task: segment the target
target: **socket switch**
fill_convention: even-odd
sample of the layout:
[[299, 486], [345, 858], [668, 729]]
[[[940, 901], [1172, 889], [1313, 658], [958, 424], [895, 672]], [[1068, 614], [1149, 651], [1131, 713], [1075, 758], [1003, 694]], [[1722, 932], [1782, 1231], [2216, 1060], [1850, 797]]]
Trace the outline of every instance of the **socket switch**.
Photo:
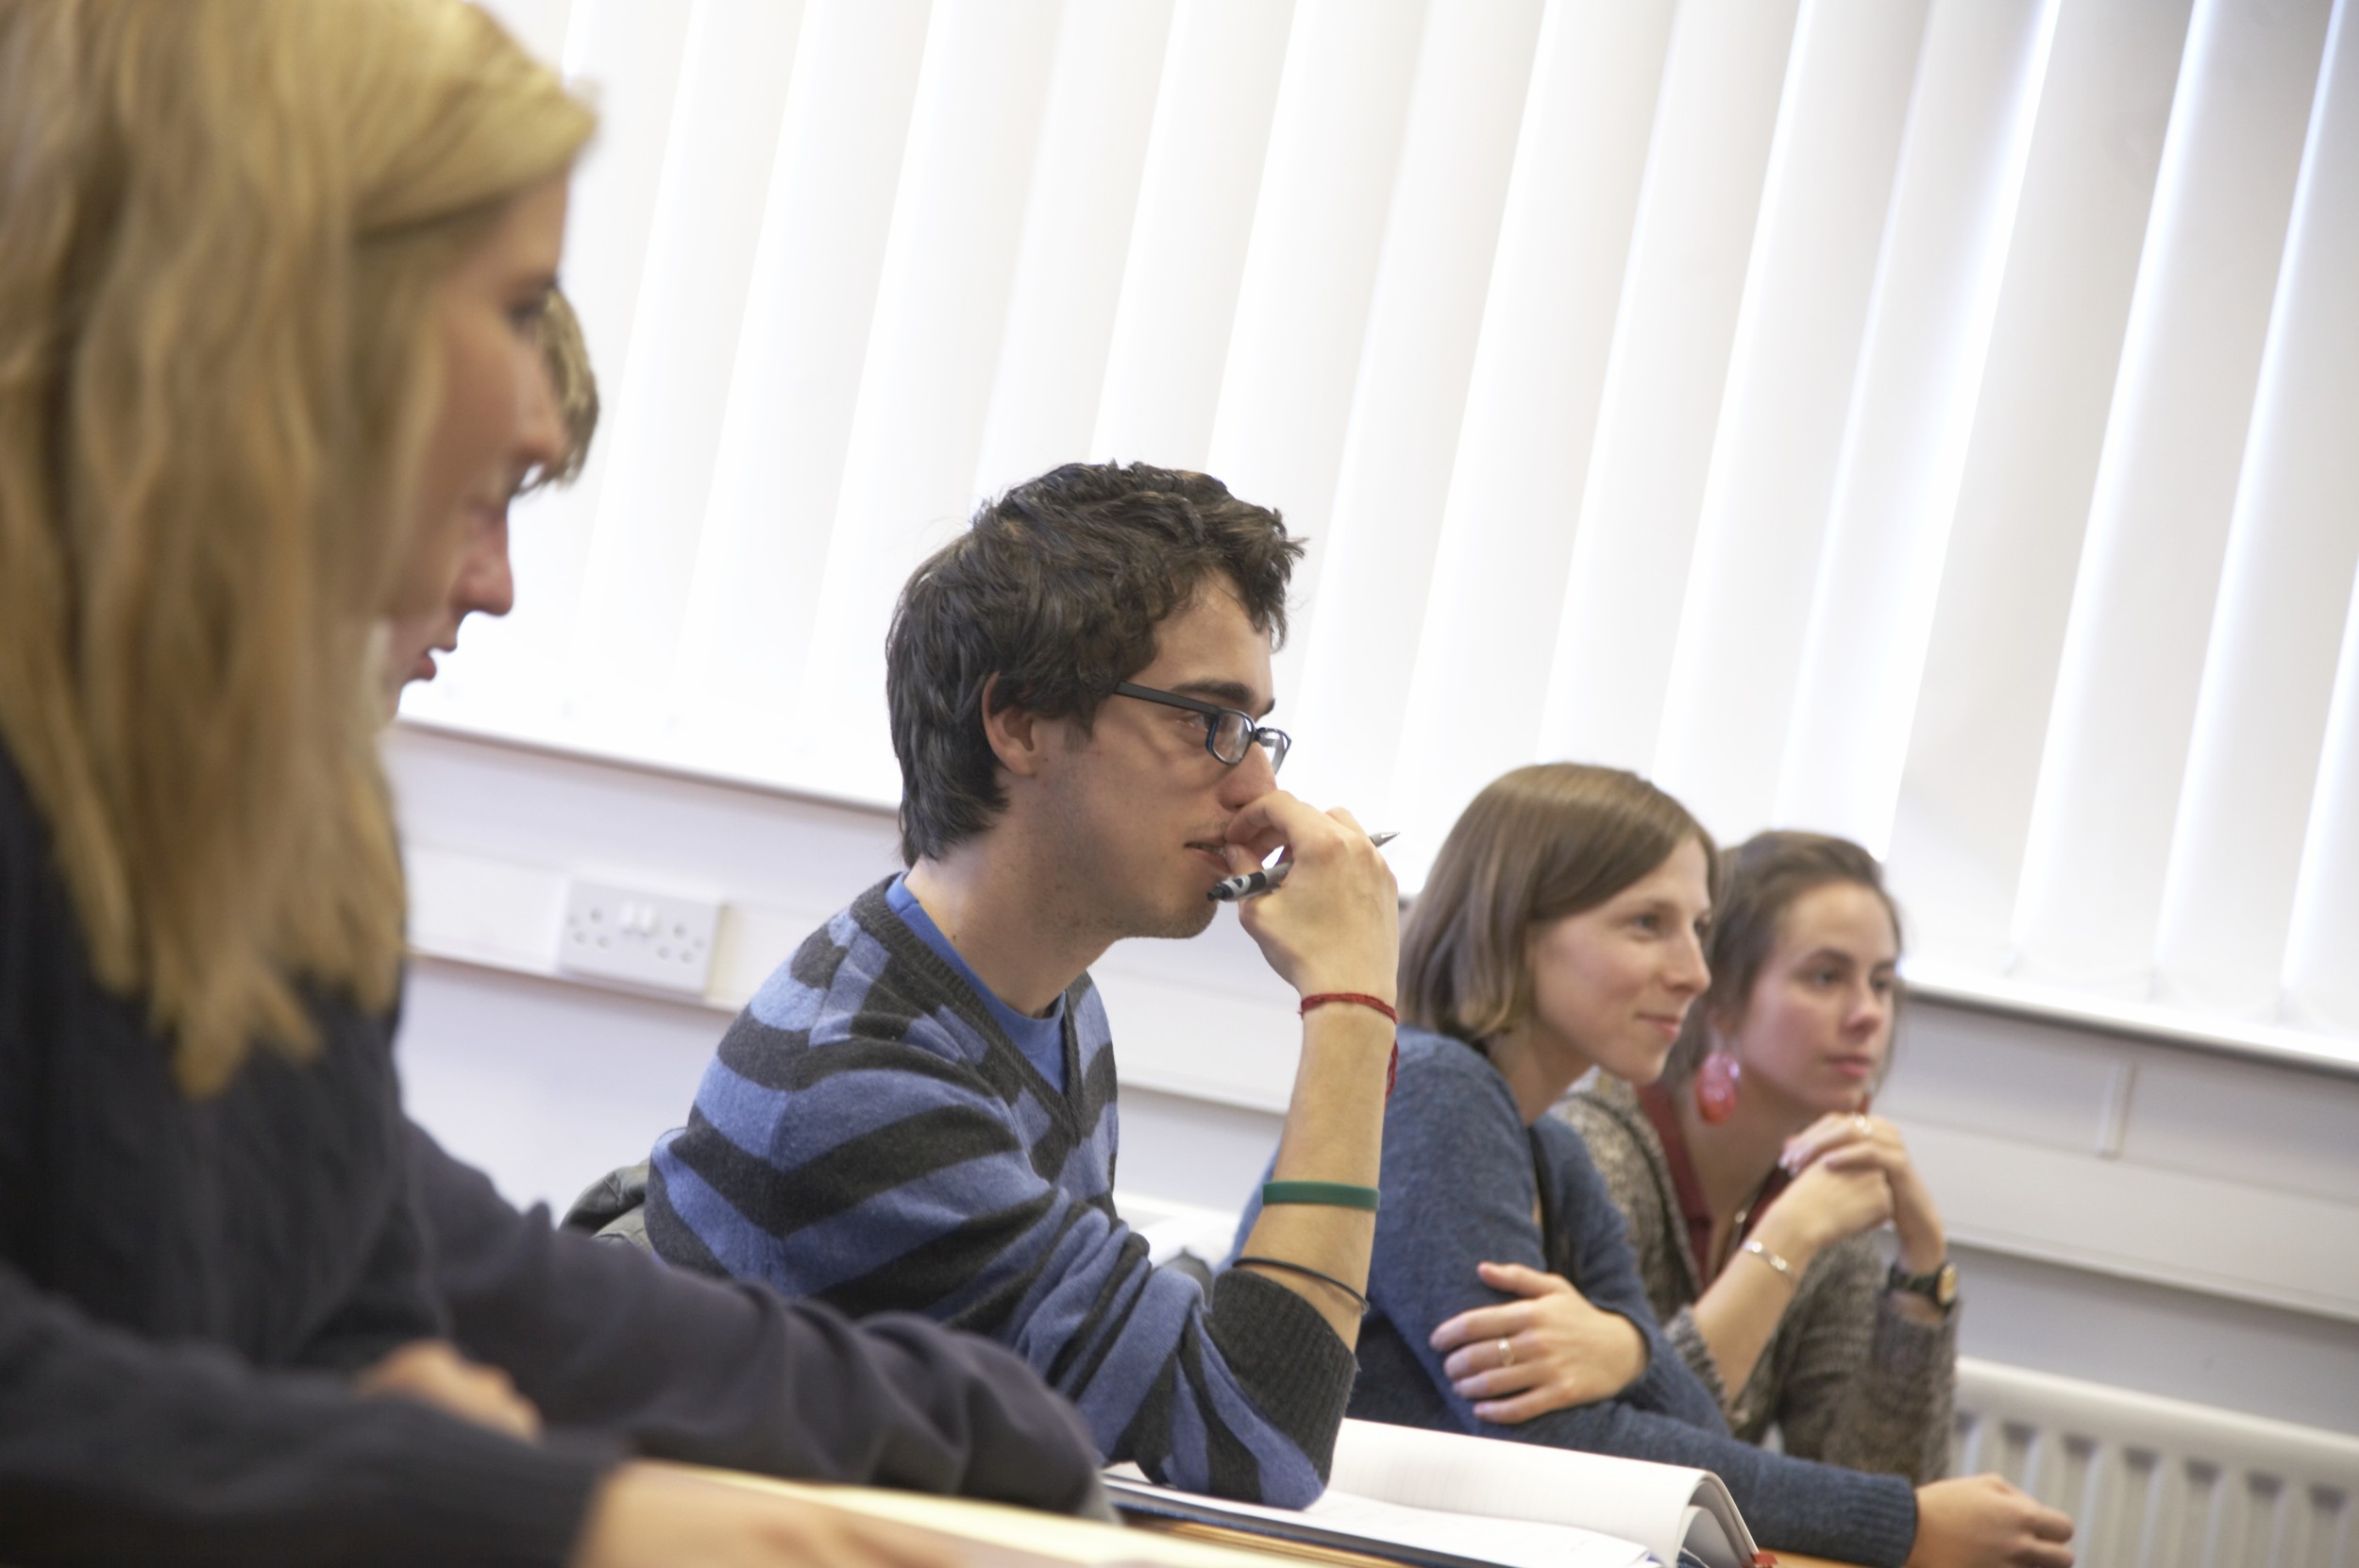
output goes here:
[[685, 899], [577, 879], [569, 885], [558, 958], [559, 970], [700, 998], [707, 990], [721, 904], [717, 902]]

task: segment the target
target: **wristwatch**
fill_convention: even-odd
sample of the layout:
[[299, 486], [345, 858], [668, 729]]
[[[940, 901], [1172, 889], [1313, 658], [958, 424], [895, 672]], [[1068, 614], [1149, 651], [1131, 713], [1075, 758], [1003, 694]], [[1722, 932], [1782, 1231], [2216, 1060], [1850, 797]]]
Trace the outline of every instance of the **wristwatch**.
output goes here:
[[1923, 1273], [1909, 1273], [1896, 1261], [1888, 1269], [1886, 1290], [1912, 1293], [1925, 1298], [1946, 1313], [1953, 1307], [1958, 1295], [1958, 1274], [1954, 1264], [1946, 1259], [1934, 1269]]

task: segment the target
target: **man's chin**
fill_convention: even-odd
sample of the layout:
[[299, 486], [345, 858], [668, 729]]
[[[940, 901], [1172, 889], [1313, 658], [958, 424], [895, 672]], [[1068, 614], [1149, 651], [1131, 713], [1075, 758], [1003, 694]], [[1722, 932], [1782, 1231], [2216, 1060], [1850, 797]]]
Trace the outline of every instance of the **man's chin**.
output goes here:
[[1220, 905], [1205, 898], [1193, 907], [1159, 911], [1143, 923], [1148, 927], [1135, 932], [1137, 936], [1171, 939], [1184, 939], [1197, 936], [1207, 929], [1218, 911]]

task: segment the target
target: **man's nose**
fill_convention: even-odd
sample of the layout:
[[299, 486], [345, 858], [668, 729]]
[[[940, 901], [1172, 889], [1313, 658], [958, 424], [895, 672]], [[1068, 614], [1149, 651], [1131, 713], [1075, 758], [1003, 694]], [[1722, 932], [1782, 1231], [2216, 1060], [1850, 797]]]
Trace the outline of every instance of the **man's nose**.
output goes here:
[[1226, 768], [1219, 794], [1224, 803], [1239, 807], [1275, 789], [1274, 772], [1267, 750], [1257, 743], [1250, 746], [1245, 758]]

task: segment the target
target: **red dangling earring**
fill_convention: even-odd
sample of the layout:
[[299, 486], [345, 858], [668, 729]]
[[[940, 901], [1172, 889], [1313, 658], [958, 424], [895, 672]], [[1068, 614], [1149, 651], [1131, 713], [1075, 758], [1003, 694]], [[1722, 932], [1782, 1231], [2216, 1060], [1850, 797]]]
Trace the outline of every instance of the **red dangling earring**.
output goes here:
[[1715, 1125], [1725, 1122], [1734, 1112], [1741, 1073], [1741, 1064], [1730, 1053], [1715, 1048], [1704, 1058], [1693, 1079], [1693, 1096], [1698, 1116], [1707, 1124]]

